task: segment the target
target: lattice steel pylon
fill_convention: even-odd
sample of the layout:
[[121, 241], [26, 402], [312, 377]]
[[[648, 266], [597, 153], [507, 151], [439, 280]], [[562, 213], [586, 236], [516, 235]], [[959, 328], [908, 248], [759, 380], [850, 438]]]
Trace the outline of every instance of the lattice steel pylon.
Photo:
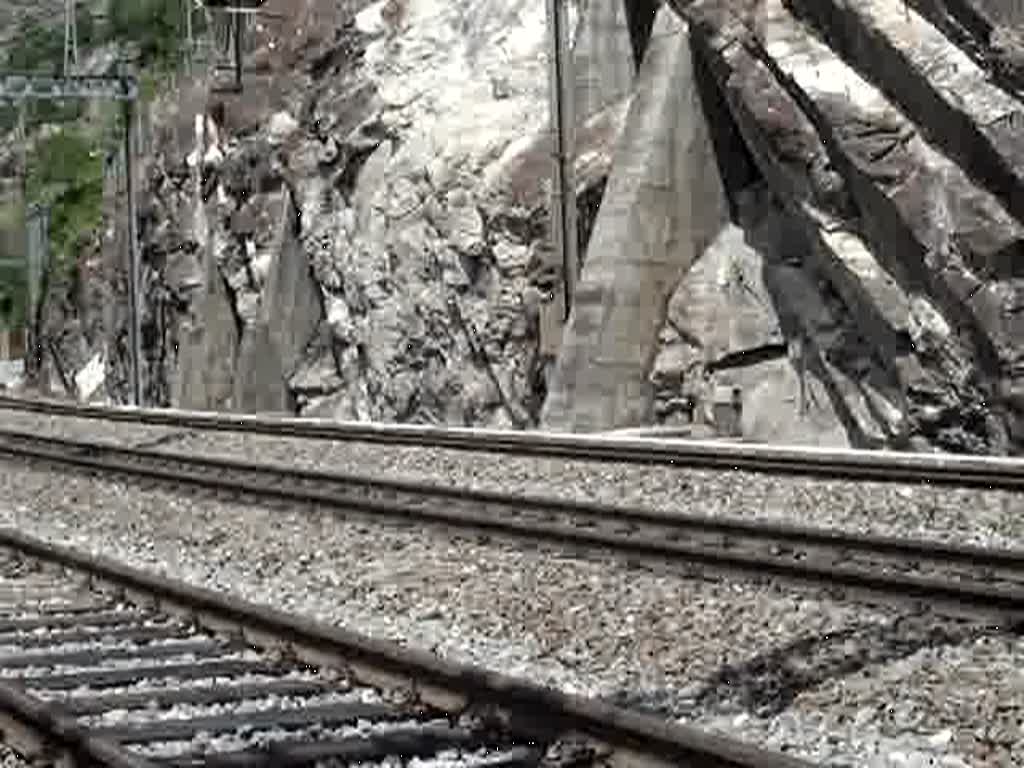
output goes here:
[[64, 64], [63, 73], [64, 77], [68, 77], [74, 74], [78, 64], [78, 50], [76, 0], [65, 0]]

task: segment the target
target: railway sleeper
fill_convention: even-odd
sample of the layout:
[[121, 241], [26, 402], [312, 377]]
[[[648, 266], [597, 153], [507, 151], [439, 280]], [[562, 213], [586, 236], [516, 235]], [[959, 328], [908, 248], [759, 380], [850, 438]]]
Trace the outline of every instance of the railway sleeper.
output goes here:
[[[53, 765], [146, 768], [151, 766], [285, 768], [459, 755], [464, 764], [482, 768], [600, 766], [696, 766], [715, 768], [803, 768], [805, 763], [595, 703], [576, 700], [479, 669], [456, 666], [429, 654], [396, 647], [136, 571], [110, 561], [39, 542], [19, 534], [0, 532], [0, 547], [20, 543], [34, 556], [49, 554], [65, 570], [49, 568], [50, 586], [76, 585], [68, 604], [47, 593], [29, 605], [0, 607], [0, 731], [7, 742], [26, 757]], [[0, 587], [17, 586], [20, 576], [0, 576]]]

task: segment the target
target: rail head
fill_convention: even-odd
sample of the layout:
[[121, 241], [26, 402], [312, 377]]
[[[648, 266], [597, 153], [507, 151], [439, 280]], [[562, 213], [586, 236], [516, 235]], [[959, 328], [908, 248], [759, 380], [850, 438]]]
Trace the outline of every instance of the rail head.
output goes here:
[[[42, 443], [58, 451], [65, 462], [72, 456], [95, 456], [101, 454], [131, 463], [138, 459], [160, 465], [176, 466], [192, 478], [211, 471], [221, 474], [254, 472], [276, 478], [292, 478], [304, 482], [349, 486], [380, 491], [388, 496], [397, 493], [504, 507], [522, 507], [566, 514], [581, 514], [610, 521], [624, 521], [640, 524], [668, 525], [676, 529], [709, 532], [736, 536], [749, 535], [766, 536], [791, 544], [823, 544], [839, 546], [848, 551], [880, 551], [907, 557], [970, 563], [985, 561], [989, 564], [1024, 569], [1024, 549], [962, 544], [865, 533], [849, 534], [834, 529], [767, 520], [756, 520], [716, 515], [702, 515], [683, 511], [568, 499], [560, 497], [508, 492], [349, 472], [295, 467], [279, 463], [258, 462], [234, 457], [208, 456], [160, 451], [148, 447], [128, 446], [60, 437], [42, 437], [25, 431], [0, 429], [0, 452], [25, 450], [7, 443], [8, 439], [29, 444]], [[332, 494], [341, 506], [374, 505]]]
[[345, 442], [360, 442], [575, 460], [669, 465], [679, 468], [710, 469], [800, 475], [839, 480], [859, 480], [1024, 491], [1024, 458], [937, 454], [742, 443], [707, 440], [484, 429], [335, 421], [319, 419], [116, 406], [81, 405], [50, 400], [33, 400], [0, 396], [0, 408], [63, 416], [210, 431]]

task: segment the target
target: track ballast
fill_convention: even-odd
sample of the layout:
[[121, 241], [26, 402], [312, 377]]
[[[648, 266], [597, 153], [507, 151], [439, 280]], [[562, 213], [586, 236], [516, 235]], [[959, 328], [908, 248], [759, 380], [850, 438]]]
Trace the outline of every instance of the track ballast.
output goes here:
[[374, 764], [462, 765], [480, 768], [644, 765], [713, 768], [802, 768], [802, 761], [590, 701], [576, 699], [490, 673], [292, 617], [7, 531], [0, 531], [0, 720], [4, 739], [29, 759], [126, 768], [157, 766], [275, 767]]
[[837, 588], [858, 596], [868, 595], [889, 600], [920, 602], [932, 609], [993, 620], [1006, 627], [1024, 621], [1024, 552], [889, 537], [869, 536], [763, 522], [753, 522], [470, 490], [216, 458], [124, 447], [96, 441], [79, 441], [0, 430], [0, 453], [31, 460], [173, 485], [177, 489], [190, 488], [244, 495], [258, 500], [310, 505], [376, 518], [426, 524], [588, 550], [610, 551], [634, 559], [672, 563], [686, 568], [777, 579]]
[[417, 425], [346, 422], [277, 416], [86, 405], [52, 400], [20, 398], [0, 395], [0, 409], [58, 416], [210, 432], [233, 433], [343, 442], [358, 442], [564, 459], [744, 471], [771, 474], [992, 489], [1024, 490], [1024, 459], [1016, 458], [820, 448], [668, 438], [437, 427]]

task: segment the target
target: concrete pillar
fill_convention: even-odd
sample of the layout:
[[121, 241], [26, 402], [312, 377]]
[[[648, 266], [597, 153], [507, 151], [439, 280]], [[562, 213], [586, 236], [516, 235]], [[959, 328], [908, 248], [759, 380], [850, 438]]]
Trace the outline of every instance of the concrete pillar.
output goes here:
[[590, 0], [583, 13], [573, 52], [573, 66], [575, 74], [574, 107], [577, 122], [582, 122], [605, 107], [628, 96], [636, 73], [624, 0]]
[[588, 250], [588, 254], [541, 421], [547, 428], [565, 430], [587, 429], [602, 430], [640, 425], [649, 420], [654, 391], [648, 379], [668, 298], [680, 279], [720, 230], [727, 217], [727, 204], [697, 87], [685, 22], [663, 5], [658, 14], [650, 44], [637, 77], [626, 126], [615, 153], [613, 169]]

